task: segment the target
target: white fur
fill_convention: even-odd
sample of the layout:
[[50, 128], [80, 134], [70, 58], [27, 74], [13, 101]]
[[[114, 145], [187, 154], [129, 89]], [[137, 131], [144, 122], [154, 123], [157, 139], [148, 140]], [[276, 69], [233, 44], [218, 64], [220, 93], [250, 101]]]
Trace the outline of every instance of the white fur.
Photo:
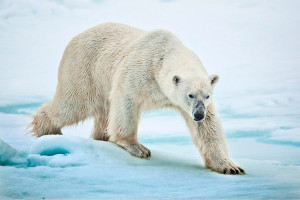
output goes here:
[[[178, 38], [168, 31], [160, 30], [147, 32], [125, 25], [113, 23], [108, 23], [93, 27], [73, 38], [66, 48], [59, 67], [57, 88], [55, 96], [51, 102], [42, 106], [34, 117], [32, 124], [34, 135], [39, 136], [50, 134], [59, 134], [62, 127], [78, 123], [90, 116], [94, 116], [95, 122], [92, 137], [97, 140], [108, 140], [121, 146], [134, 155], [145, 158], [150, 156], [150, 150], [137, 142], [137, 129], [140, 116], [143, 111], [168, 107], [179, 111], [185, 119], [190, 130], [194, 142], [204, 159], [206, 166], [218, 172], [236, 174], [243, 173], [243, 170], [233, 164], [229, 158], [221, 124], [211, 98], [205, 99], [208, 95], [212, 96], [214, 86], [218, 79], [217, 75], [209, 76], [197, 56], [180, 42]], [[196, 99], [203, 102], [206, 112], [206, 116], [203, 122], [195, 122], [192, 117], [192, 100], [187, 97], [191, 92]], [[174, 76], [180, 79], [177, 85], [174, 81]]]

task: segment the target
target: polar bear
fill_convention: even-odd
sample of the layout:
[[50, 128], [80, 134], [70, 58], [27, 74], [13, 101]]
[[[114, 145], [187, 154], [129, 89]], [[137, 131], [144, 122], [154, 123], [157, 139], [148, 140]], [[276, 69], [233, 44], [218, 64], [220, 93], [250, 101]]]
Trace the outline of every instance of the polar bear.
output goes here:
[[208, 75], [201, 62], [195, 54], [181, 43], [176, 36], [166, 30], [157, 30], [148, 32], [125, 25], [116, 23], [106, 23], [91, 28], [73, 38], [66, 47], [60, 65], [58, 73], [58, 83], [55, 95], [52, 101], [40, 107], [33, 119], [31, 132], [38, 137], [51, 134], [61, 134], [62, 127], [78, 123], [93, 115], [95, 121], [92, 135], [92, 139], [107, 141], [117, 144], [135, 156], [142, 158], [148, 158], [151, 154], [149, 150], [137, 141], [138, 122], [142, 112], [154, 109], [169, 108], [176, 110], [183, 116], [191, 133], [194, 142], [201, 154], [206, 166], [217, 172], [227, 174], [245, 174], [244, 170], [237, 166], [230, 160], [221, 124], [212, 99], [213, 88], [219, 79], [217, 75]]

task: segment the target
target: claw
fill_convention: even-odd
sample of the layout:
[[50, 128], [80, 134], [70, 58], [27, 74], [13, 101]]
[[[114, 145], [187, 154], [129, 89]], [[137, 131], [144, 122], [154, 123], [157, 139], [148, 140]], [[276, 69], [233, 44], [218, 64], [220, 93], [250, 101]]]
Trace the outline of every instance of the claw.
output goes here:
[[240, 169], [241, 174], [245, 174], [245, 172], [242, 168], [238, 167], [239, 171]]
[[217, 169], [212, 168], [212, 170], [222, 174], [224, 174], [239, 175], [246, 174], [244, 170], [241, 168], [235, 165], [234, 163], [230, 162], [223, 162], [220, 167], [216, 168]]

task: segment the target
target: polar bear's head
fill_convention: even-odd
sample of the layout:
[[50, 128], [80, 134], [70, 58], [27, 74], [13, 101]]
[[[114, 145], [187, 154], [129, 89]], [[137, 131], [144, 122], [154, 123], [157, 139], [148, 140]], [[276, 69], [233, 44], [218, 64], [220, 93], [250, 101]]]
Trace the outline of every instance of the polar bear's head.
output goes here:
[[183, 45], [178, 40], [173, 38], [172, 43], [170, 43], [170, 50], [166, 49], [167, 54], [162, 57], [161, 62], [161, 66], [158, 71], [158, 75], [156, 79], [164, 95], [171, 101], [173, 105], [177, 106], [190, 115], [194, 121], [200, 122], [204, 120], [206, 115], [206, 110], [211, 101], [213, 92], [213, 87], [215, 86], [219, 79], [218, 75], [211, 75], [209, 76], [202, 63], [195, 53], [194, 53]]
[[169, 95], [170, 95], [174, 103], [181, 107], [184, 110], [192, 117], [194, 121], [199, 122], [204, 121], [206, 114], [206, 109], [211, 101], [213, 92], [213, 88], [219, 79], [218, 75], [212, 75], [203, 77], [191, 76], [186, 77], [183, 73], [182, 75], [174, 75], [172, 78], [172, 85], [169, 91], [170, 91]]

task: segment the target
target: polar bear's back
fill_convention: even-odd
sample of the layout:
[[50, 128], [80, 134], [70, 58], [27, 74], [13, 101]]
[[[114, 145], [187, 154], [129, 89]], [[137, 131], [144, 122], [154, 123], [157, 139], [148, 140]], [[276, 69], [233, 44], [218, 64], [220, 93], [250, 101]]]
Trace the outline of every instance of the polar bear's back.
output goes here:
[[[115, 23], [106, 23], [91, 28], [81, 33], [76, 36], [71, 40], [66, 48], [61, 62], [59, 71], [59, 75], [67, 75], [68, 77], [72, 77], [78, 75], [86, 76], [81, 73], [87, 72], [91, 72], [90, 76], [91, 75], [98, 76], [99, 74], [95, 74], [94, 70], [103, 72], [107, 72], [114, 73], [114, 68], [116, 63], [129, 45], [129, 44], [140, 36], [144, 34], [144, 31], [126, 25]], [[96, 69], [101, 68], [103, 69]]]
[[56, 96], [64, 96], [72, 94], [79, 96], [84, 100], [84, 98], [91, 99], [91, 95], [96, 98], [107, 97], [111, 87], [113, 75], [115, 74], [117, 64], [124, 55], [126, 50], [131, 43], [145, 33], [144, 31], [126, 25], [114, 23], [106, 23], [91, 28], [77, 35], [70, 41], [65, 50], [60, 65], [58, 75], [58, 83]]

